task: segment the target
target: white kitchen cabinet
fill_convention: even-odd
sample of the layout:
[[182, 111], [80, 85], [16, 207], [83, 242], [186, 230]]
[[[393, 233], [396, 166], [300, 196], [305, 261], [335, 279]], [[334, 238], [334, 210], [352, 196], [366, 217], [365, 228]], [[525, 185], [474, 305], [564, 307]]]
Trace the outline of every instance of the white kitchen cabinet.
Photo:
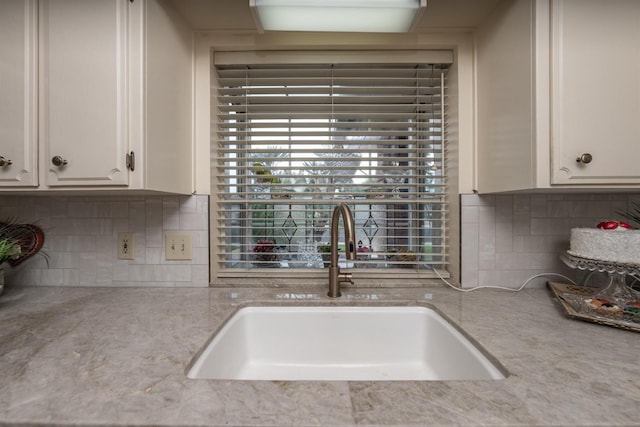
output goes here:
[[128, 146], [127, 121], [127, 20], [129, 0], [53, 0], [40, 3], [40, 131], [40, 138], [43, 155], [42, 162], [46, 167], [46, 182], [47, 186], [70, 185], [127, 185], [129, 180], [125, 158]]
[[[552, 2], [551, 16], [552, 76], [551, 82], [552, 96], [552, 184], [640, 184], [640, 2], [636, 0], [565, 0]], [[589, 162], [576, 161], [584, 156]]]
[[36, 55], [37, 37], [37, 0], [1, 0], [0, 5], [0, 178], [0, 186], [10, 185], [21, 188], [37, 186], [38, 181], [37, 158], [37, 61]]
[[129, 77], [129, 108], [130, 112], [129, 135], [133, 150], [136, 154], [136, 169], [131, 175], [130, 187], [171, 193], [190, 194], [194, 189], [193, 147], [193, 32], [167, 0], [129, 0], [130, 10]]
[[480, 193], [545, 189], [568, 189], [572, 188], [611, 189], [637, 188], [640, 183], [640, 167], [636, 161], [640, 155], [640, 12], [640, 2], [632, 0], [511, 0], [501, 3], [479, 29], [477, 40], [477, 189]]
[[[185, 194], [193, 192], [192, 119], [192, 31], [165, 0], [39, 0], [37, 14], [39, 43], [22, 50], [38, 58], [37, 83], [37, 108], [34, 97], [30, 105], [39, 115], [37, 129], [38, 169], [40, 179], [33, 179], [34, 191], [59, 191], [130, 190]], [[3, 191], [25, 191], [21, 187], [5, 180], [0, 182]], [[18, 49], [8, 43], [10, 53]], [[18, 80], [16, 86], [25, 86]]]

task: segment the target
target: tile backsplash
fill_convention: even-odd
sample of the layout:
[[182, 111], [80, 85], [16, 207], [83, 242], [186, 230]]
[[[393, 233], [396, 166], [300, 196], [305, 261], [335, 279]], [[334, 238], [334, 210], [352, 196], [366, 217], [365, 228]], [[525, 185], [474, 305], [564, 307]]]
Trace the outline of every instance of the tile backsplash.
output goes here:
[[[640, 195], [622, 193], [606, 194], [566, 194], [461, 195], [461, 283], [464, 288], [487, 285], [495, 285], [516, 288], [535, 275], [545, 273], [556, 273], [565, 275], [583, 284], [588, 273], [573, 271], [560, 260], [559, 254], [568, 248], [571, 227], [594, 227], [598, 222], [608, 219], [622, 219], [616, 212], [630, 208], [632, 201], [640, 202]], [[530, 286], [541, 286], [554, 277], [541, 277], [530, 282]], [[591, 277], [588, 284], [596, 284], [603, 278]]]
[[[43, 257], [36, 256], [17, 267], [8, 271], [6, 282], [14, 285], [85, 286], [209, 286], [208, 217], [209, 199], [206, 195], [190, 196], [55, 196], [47, 195], [34, 197], [16, 196], [1, 196], [0, 201], [0, 219], [16, 218], [25, 223], [35, 222], [45, 230], [45, 242], [43, 250], [50, 256], [48, 266]], [[164, 255], [164, 233], [170, 231], [191, 234], [193, 243], [193, 259], [188, 261], [167, 261]], [[135, 243], [135, 260], [117, 260], [117, 237], [120, 232], [134, 233]]]
[[[37, 222], [46, 232], [45, 250], [50, 259], [48, 267], [43, 258], [37, 256], [7, 273], [7, 282], [14, 285], [85, 286], [209, 286], [209, 197], [205, 195], [187, 196], [48, 196], [1, 196], [0, 201], [0, 219], [13, 217], [25, 222]], [[581, 282], [587, 274], [573, 271], [559, 260], [559, 253], [568, 248], [570, 229], [578, 226], [592, 227], [601, 220], [618, 217], [616, 211], [630, 207], [632, 201], [640, 202], [640, 194], [590, 194], [575, 194], [461, 195], [461, 262], [460, 281], [465, 288], [481, 285], [495, 285], [515, 288], [534, 275], [544, 273], [559, 273]], [[193, 241], [193, 261], [166, 261], [164, 255], [164, 233], [178, 231], [191, 234]], [[135, 236], [135, 260], [117, 260], [117, 237], [119, 232], [132, 232]], [[531, 286], [543, 286], [550, 277], [542, 277], [531, 281]]]

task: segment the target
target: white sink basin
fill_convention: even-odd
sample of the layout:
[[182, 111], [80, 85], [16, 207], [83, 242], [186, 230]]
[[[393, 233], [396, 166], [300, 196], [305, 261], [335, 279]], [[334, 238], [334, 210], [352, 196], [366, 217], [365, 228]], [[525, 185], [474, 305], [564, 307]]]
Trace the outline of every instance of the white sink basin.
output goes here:
[[194, 360], [187, 376], [194, 379], [279, 380], [472, 380], [505, 378], [504, 373], [459, 331], [435, 311], [423, 306], [348, 307], [342, 306], [286, 306], [256, 306], [239, 309], [212, 338], [210, 342]]

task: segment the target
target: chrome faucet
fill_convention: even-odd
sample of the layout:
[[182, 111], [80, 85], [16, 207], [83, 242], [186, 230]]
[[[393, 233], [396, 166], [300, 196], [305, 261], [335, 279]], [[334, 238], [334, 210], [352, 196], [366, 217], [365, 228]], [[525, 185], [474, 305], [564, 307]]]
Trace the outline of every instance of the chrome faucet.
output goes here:
[[329, 291], [327, 295], [332, 298], [337, 298], [341, 296], [340, 287], [340, 282], [354, 283], [351, 279], [351, 273], [341, 273], [338, 263], [338, 242], [339, 220], [342, 214], [345, 237], [345, 250], [347, 260], [356, 260], [355, 233], [354, 222], [351, 211], [345, 203], [340, 203], [333, 211], [331, 226], [331, 254], [329, 272]]

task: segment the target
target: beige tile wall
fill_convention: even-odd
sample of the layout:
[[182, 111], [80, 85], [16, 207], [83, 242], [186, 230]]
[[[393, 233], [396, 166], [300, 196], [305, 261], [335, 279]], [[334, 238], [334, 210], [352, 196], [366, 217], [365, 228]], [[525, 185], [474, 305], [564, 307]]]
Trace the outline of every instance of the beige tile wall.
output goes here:
[[[45, 250], [50, 256], [49, 267], [40, 256], [7, 273], [7, 282], [14, 285], [93, 286], [209, 286], [208, 196], [104, 196], [78, 197], [40, 196], [36, 197], [2, 196], [0, 200], [0, 219], [14, 217], [26, 222], [37, 221], [46, 231]], [[584, 279], [585, 273], [578, 274], [560, 262], [559, 253], [567, 248], [570, 228], [581, 226], [591, 227], [601, 220], [617, 217], [616, 211], [630, 207], [630, 201], [640, 202], [640, 194], [521, 194], [517, 195], [462, 195], [460, 199], [461, 231], [461, 280], [463, 287], [490, 285], [517, 287], [530, 277], [542, 273], [561, 273], [579, 281]], [[193, 235], [194, 257], [192, 261], [168, 261], [164, 259], [164, 233], [168, 231], [183, 231]], [[117, 260], [116, 242], [118, 233], [127, 231], [135, 234], [135, 261]], [[549, 278], [539, 278], [531, 282], [531, 286], [543, 286]]]
[[[561, 262], [559, 254], [568, 248], [571, 227], [594, 227], [598, 222], [608, 219], [621, 219], [617, 211], [630, 208], [630, 201], [640, 201], [640, 194], [519, 194], [515, 195], [461, 195], [461, 230], [462, 235], [461, 252], [461, 282], [463, 287], [493, 285], [517, 287], [536, 274], [547, 273], [560, 273], [580, 282], [585, 279], [586, 274], [573, 271]], [[545, 277], [531, 281], [530, 286], [543, 286], [549, 278]]]
[[[0, 218], [17, 218], [22, 222], [37, 222], [45, 231], [44, 251], [49, 255], [49, 266], [43, 258], [37, 256], [8, 272], [6, 282], [13, 285], [88, 286], [208, 286], [209, 281], [208, 260], [208, 196], [120, 196], [64, 197], [46, 195], [34, 197], [10, 197], [4, 196], [0, 198]], [[168, 231], [178, 231], [191, 234], [193, 242], [193, 261], [166, 261], [164, 255], [164, 234]], [[117, 260], [117, 237], [119, 232], [132, 232], [135, 236], [135, 260]]]

